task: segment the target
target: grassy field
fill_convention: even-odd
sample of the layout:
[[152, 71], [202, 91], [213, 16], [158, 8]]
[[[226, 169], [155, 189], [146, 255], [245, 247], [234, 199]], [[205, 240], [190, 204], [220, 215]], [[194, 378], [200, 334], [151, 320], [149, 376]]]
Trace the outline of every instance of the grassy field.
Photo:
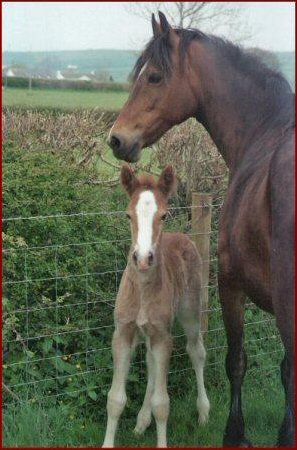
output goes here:
[[[104, 438], [106, 419], [100, 420], [85, 419], [83, 409], [80, 417], [74, 414], [63, 404], [59, 407], [45, 407], [40, 404], [31, 405], [25, 404], [22, 408], [9, 406], [6, 415], [4, 435], [4, 446], [9, 447], [23, 446], [28, 447], [60, 447], [64, 446], [79, 447], [85, 446], [92, 447], [101, 447]], [[171, 408], [168, 426], [168, 445], [172, 447], [221, 447], [223, 433], [227, 419], [229, 398], [227, 385], [223, 388], [208, 388], [211, 407], [209, 422], [204, 426], [199, 426], [195, 404], [196, 394], [194, 387], [191, 391], [177, 397], [171, 392]], [[276, 443], [278, 428], [282, 419], [284, 399], [279, 379], [275, 371], [266, 381], [265, 386], [259, 389], [255, 376], [247, 375], [243, 393], [243, 403], [246, 425], [246, 435], [256, 447], [273, 447]], [[117, 434], [116, 445], [120, 447], [156, 447], [156, 433], [154, 421], [142, 437], [136, 437], [133, 432], [136, 420], [137, 410], [141, 407], [140, 400], [128, 403], [119, 424], [119, 429]], [[98, 415], [102, 417], [105, 412], [105, 404], [98, 406]]]
[[96, 108], [108, 111], [116, 111], [120, 109], [128, 98], [128, 92], [107, 92], [97, 91], [93, 92], [64, 90], [32, 90], [17, 88], [8, 88], [3, 91], [3, 106], [16, 106], [32, 108], [56, 108], [68, 110], [79, 109], [89, 109]]

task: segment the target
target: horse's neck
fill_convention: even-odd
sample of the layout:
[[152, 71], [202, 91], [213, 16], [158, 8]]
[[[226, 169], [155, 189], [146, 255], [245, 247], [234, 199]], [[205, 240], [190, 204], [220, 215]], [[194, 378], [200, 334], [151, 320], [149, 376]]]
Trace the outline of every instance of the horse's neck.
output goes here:
[[232, 66], [228, 67], [228, 62], [223, 62], [213, 54], [209, 54], [207, 49], [200, 45], [198, 58], [192, 57], [193, 65], [197, 83], [200, 87], [201, 104], [198, 105], [197, 120], [202, 123], [211, 136], [218, 149], [231, 171], [235, 169], [246, 153], [252, 149], [263, 134], [269, 132], [270, 111], [265, 108], [263, 91], [256, 87], [252, 80], [237, 72]]

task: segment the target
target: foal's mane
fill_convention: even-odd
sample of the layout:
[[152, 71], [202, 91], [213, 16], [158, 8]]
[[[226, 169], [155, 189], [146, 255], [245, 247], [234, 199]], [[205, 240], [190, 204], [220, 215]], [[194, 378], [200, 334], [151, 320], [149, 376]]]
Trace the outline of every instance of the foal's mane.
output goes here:
[[[254, 55], [225, 39], [215, 36], [206, 34], [199, 30], [193, 29], [189, 29], [173, 28], [180, 38], [180, 47], [181, 57], [183, 61], [191, 42], [198, 40], [208, 46], [211, 52], [213, 50], [217, 52], [227, 64], [250, 79], [262, 90], [278, 96], [288, 98], [288, 94], [292, 96], [292, 91], [290, 85], [281, 73], [268, 67], [259, 57]], [[165, 77], [169, 78], [172, 72], [172, 60], [171, 58], [172, 48], [168, 30], [160, 35], [153, 37], [148, 43], [143, 52], [138, 59], [132, 72], [131, 77], [133, 82], [136, 80], [143, 66], [148, 62], [150, 62], [164, 73]]]

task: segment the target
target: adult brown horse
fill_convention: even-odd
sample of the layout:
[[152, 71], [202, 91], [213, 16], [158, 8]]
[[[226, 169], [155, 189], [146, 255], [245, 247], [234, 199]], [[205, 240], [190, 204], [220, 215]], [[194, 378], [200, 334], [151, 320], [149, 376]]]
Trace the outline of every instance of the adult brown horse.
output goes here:
[[139, 160], [141, 149], [153, 143], [173, 126], [191, 117], [195, 117], [208, 131], [230, 169], [229, 187], [220, 221], [219, 244], [219, 291], [228, 343], [226, 370], [231, 386], [230, 411], [224, 437], [224, 446], [251, 446], [245, 437], [241, 401], [241, 387], [246, 370], [247, 359], [243, 344], [245, 296], [249, 296], [257, 306], [275, 315], [285, 350], [285, 356], [281, 365], [281, 372], [286, 398], [285, 416], [279, 432], [278, 446], [295, 447], [295, 336], [294, 289], [294, 182], [294, 132], [295, 126], [294, 107], [295, 97], [285, 79], [279, 74], [267, 67], [255, 57], [241, 50], [236, 46], [219, 38], [206, 35], [197, 30], [173, 29], [163, 14], [159, 12], [160, 24], [152, 17], [153, 37], [136, 63], [131, 95], [111, 130], [109, 142], [117, 158], [132, 162]]

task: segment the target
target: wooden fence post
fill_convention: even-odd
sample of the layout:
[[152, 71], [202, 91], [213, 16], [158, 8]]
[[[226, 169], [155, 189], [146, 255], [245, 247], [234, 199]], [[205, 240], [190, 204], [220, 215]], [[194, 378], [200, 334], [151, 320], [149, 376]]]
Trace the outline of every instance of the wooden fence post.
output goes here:
[[204, 334], [208, 328], [208, 291], [209, 277], [210, 255], [211, 222], [212, 210], [212, 195], [203, 193], [192, 192], [192, 234], [191, 239], [194, 241], [202, 259], [202, 288], [201, 292], [202, 306], [203, 313], [202, 314], [201, 330]]

